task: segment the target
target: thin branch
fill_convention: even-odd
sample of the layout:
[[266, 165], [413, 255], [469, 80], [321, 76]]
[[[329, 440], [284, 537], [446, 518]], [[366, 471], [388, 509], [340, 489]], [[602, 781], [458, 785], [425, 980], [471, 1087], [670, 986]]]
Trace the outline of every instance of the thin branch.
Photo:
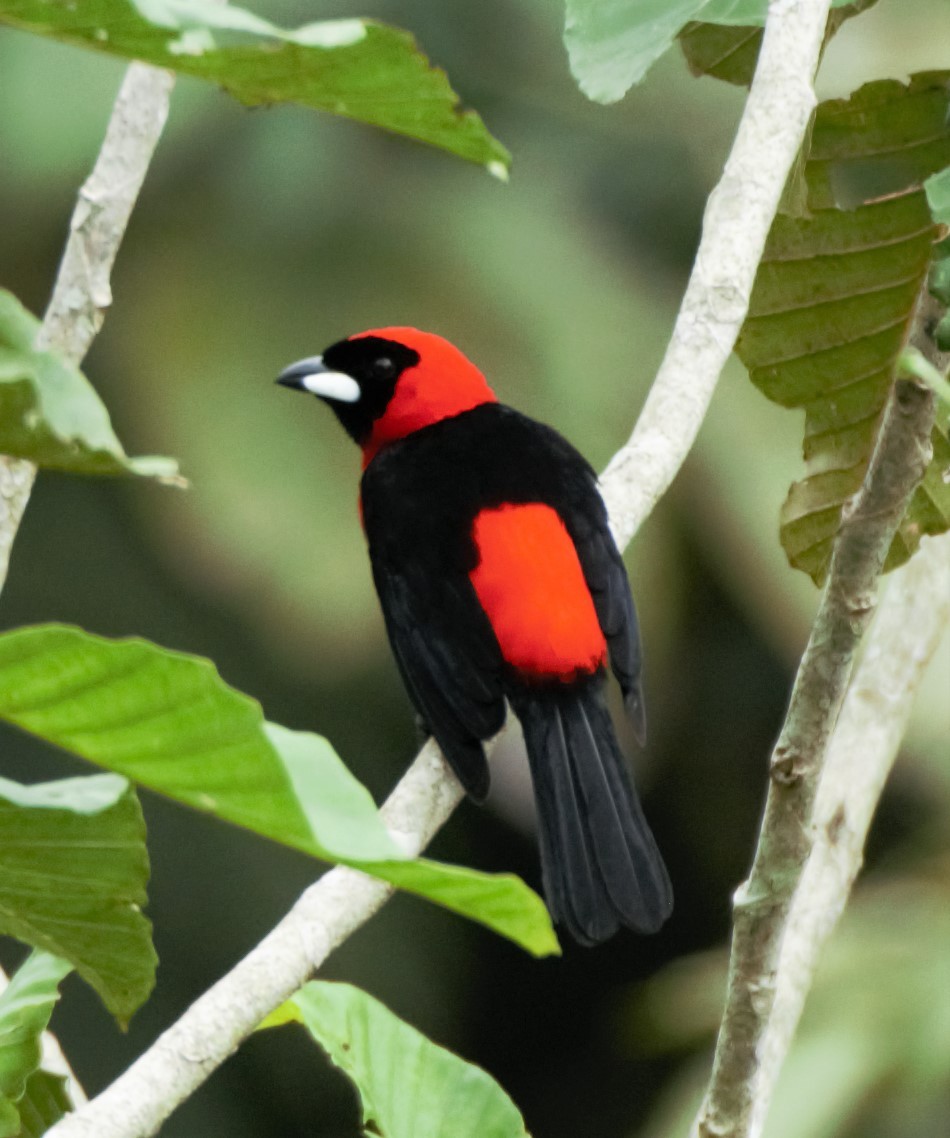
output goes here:
[[935, 397], [927, 386], [914, 380], [897, 380], [861, 490], [845, 506], [820, 607], [794, 683], [787, 717], [771, 759], [769, 792], [750, 878], [737, 890], [728, 989], [709, 1088], [692, 1132], [696, 1138], [747, 1138], [758, 1133], [752, 1111], [762, 1042], [774, 1004], [776, 972], [793, 896], [811, 849], [813, 835], [809, 827], [820, 775], [852, 672], [856, 652], [873, 613], [875, 585], [895, 533], [930, 458]]
[[919, 683], [950, 622], [950, 534], [923, 539], [919, 552], [891, 577], [829, 746], [815, 802], [812, 850], [792, 899], [777, 966], [774, 1005], [758, 1051], [759, 1063], [753, 1093], [751, 1133], [761, 1133], [781, 1067], [787, 1054], [823, 947], [837, 924], [863, 861], [863, 851], [869, 826], [906, 729]]
[[674, 478], [703, 421], [719, 377], [744, 322], [754, 279], [778, 204], [816, 102], [813, 87], [831, 0], [771, 0], [756, 72], [735, 141], [720, 181], [710, 196], [705, 213], [703, 235], [669, 347], [630, 440], [610, 462], [601, 483], [619, 545], [625, 547]]
[[[776, 966], [774, 1002], [756, 1050], [758, 1060], [751, 1089], [750, 1134], [760, 1134], [823, 947], [837, 924], [861, 866], [868, 828], [905, 730], [920, 679], [950, 621], [950, 536], [925, 540], [912, 561], [894, 573], [867, 642], [861, 662], [848, 691], [825, 756], [808, 833], [811, 850], [791, 899]], [[920, 363], [940, 376], [950, 363], [950, 356], [937, 350], [932, 336], [944, 309], [924, 290], [921, 294], [908, 349]]]
[[29, 499], [36, 473], [36, 467], [28, 461], [0, 455], [0, 589], [5, 583], [8, 571], [11, 549]]
[[[633, 436], [606, 470], [601, 485], [619, 544], [625, 547], [672, 480], [689, 451], [746, 314], [756, 268], [789, 171], [798, 153], [815, 101], [812, 85], [831, 0], [772, 0], [755, 78], [724, 175], [709, 201], [700, 248], [668, 350]], [[145, 1138], [224, 1061], [268, 1013], [294, 992], [341, 942], [378, 910], [393, 892], [389, 886], [339, 866], [305, 892], [291, 911], [253, 951], [204, 995], [101, 1095], [49, 1131], [50, 1138]], [[409, 853], [422, 851], [464, 795], [435, 746], [426, 746], [383, 806], [383, 818]]]
[[[70, 233], [49, 304], [35, 345], [39, 349], [52, 349], [76, 364], [80, 364], [102, 324], [112, 299], [110, 285], [111, 270], [129, 218], [165, 122], [174, 74], [134, 62], [128, 69], [119, 91], [95, 167], [80, 191], [70, 224]], [[0, 590], [6, 580], [11, 549], [31, 492], [37, 469], [31, 462], [0, 455]]]
[[[110, 279], [112, 267], [128, 221], [165, 122], [174, 75], [134, 62], [128, 69], [116, 99], [101, 149], [92, 173], [82, 187], [70, 223], [70, 233], [41, 329], [37, 335], [36, 348], [53, 350], [77, 364], [81, 362], [103, 322], [111, 300]], [[37, 469], [28, 461], [0, 455], [0, 591], [5, 583], [12, 546], [29, 499]], [[67, 1077], [67, 1091], [74, 1106], [84, 1105], [86, 1098], [54, 1035], [44, 1032], [42, 1069]], [[0, 968], [0, 991], [8, 981]]]

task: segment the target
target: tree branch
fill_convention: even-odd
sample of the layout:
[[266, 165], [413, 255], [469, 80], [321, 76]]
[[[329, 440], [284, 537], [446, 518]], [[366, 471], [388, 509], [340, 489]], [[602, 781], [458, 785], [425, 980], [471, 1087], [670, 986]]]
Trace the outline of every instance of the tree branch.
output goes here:
[[696, 1138], [745, 1138], [759, 1133], [765, 1107], [753, 1114], [762, 1044], [775, 1001], [776, 973], [792, 903], [814, 840], [809, 825], [821, 772], [852, 672], [855, 654], [874, 610], [874, 589], [886, 555], [913, 492], [922, 477], [932, 453], [930, 438], [934, 415], [934, 397], [928, 387], [913, 380], [897, 380], [862, 487], [845, 507], [819, 611], [795, 680], [787, 716], [770, 762], [771, 779], [757, 849], [749, 879], [737, 890], [727, 998], [709, 1088], [692, 1132]]
[[669, 346], [629, 442], [610, 461], [601, 483], [619, 546], [625, 547], [674, 478], [703, 421], [719, 377], [745, 319], [758, 264], [790, 170], [796, 158], [816, 101], [812, 86], [825, 33], [830, 0], [771, 0], [756, 72], [734, 144], [720, 180], [707, 202], [702, 238]]
[[[111, 270], [129, 218], [166, 119], [174, 74], [134, 62], [128, 69], [120, 88], [95, 167], [80, 191], [70, 224], [70, 232], [49, 305], [36, 341], [36, 348], [54, 350], [77, 365], [81, 362], [103, 322], [112, 298], [110, 286]], [[27, 461], [0, 455], [0, 590], [5, 583], [12, 546], [32, 489], [37, 467]]]
[[[782, 927], [775, 930], [779, 943], [774, 979], [774, 1001], [755, 1044], [756, 1062], [747, 1091], [751, 1099], [748, 1134], [760, 1134], [822, 950], [841, 916], [861, 864], [866, 833], [906, 728], [916, 688], [950, 620], [950, 595], [945, 588], [950, 564], [950, 536], [925, 540], [916, 556], [893, 575], [824, 756], [812, 816], [803, 837], [810, 851], [795, 886]], [[934, 369], [945, 370], [950, 354], [938, 352], [932, 335], [944, 310], [926, 290], [922, 291], [909, 341]]]
[[[70, 224], [70, 233], [42, 325], [36, 339], [36, 348], [53, 350], [77, 364], [81, 362], [103, 322], [111, 300], [110, 275], [129, 218], [165, 122], [174, 75], [134, 62], [128, 69], [114, 105], [103, 143], [93, 171], [80, 190]], [[12, 546], [29, 499], [37, 469], [31, 462], [0, 455], [0, 591], [5, 583]], [[44, 1032], [42, 1069], [65, 1076], [71, 1101], [78, 1106], [87, 1100], [54, 1035]], [[0, 991], [8, 980], [0, 968]]]
[[950, 534], [924, 539], [916, 556], [892, 575], [829, 745], [815, 803], [812, 849], [792, 898], [777, 964], [774, 1004], [758, 1049], [759, 1061], [753, 1093], [751, 1134], [761, 1133], [782, 1065], [789, 1049], [822, 950], [838, 922], [863, 861], [863, 850], [870, 823], [907, 727], [916, 691], [928, 664], [950, 624]]
[[[789, 172], [796, 157], [815, 102], [812, 86], [831, 0], [772, 0], [757, 71], [725, 172], [708, 205], [700, 247], [671, 342], [634, 433], [606, 470], [601, 485], [619, 545], [625, 546], [671, 482], [688, 453], [744, 319], [757, 266]], [[379, 909], [392, 893], [391, 886], [338, 866], [305, 892], [290, 912], [252, 952], [198, 1000], [119, 1078], [88, 1105], [53, 1128], [49, 1138], [145, 1138], [228, 1057], [264, 1017], [305, 982], [330, 952]], [[383, 818], [408, 853], [421, 852], [449, 816], [464, 794], [436, 748], [427, 744], [382, 808]]]

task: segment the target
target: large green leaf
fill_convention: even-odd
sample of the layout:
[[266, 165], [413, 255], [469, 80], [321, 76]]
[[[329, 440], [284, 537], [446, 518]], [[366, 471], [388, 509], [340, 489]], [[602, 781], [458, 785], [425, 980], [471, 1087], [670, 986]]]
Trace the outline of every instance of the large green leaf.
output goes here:
[[592, 100], [608, 104], [621, 99], [634, 84], [640, 82], [654, 62], [668, 50], [681, 28], [695, 17], [703, 6], [704, 0], [630, 0], [620, 3], [603, 0], [566, 0], [565, 40], [572, 74], [583, 92]]
[[108, 640], [66, 626], [46, 625], [0, 634], [0, 717], [63, 748], [188, 805], [325, 860], [350, 865], [484, 923], [538, 955], [558, 950], [544, 902], [516, 876], [487, 874], [430, 861], [406, 859], [387, 833], [368, 792], [347, 770], [325, 738], [265, 723], [259, 703], [225, 684], [210, 661], [167, 650], [140, 639]]
[[406, 32], [363, 19], [329, 20], [286, 31], [241, 8], [205, 0], [74, 0], [70, 4], [38, 0], [0, 0], [0, 20], [30, 31], [156, 65], [216, 83], [247, 105], [292, 102], [357, 120], [432, 144], [504, 175], [510, 159], [506, 150], [491, 136], [476, 113], [463, 110], [443, 71], [432, 67]]
[[28, 1079], [38, 1071], [42, 1055], [41, 1038], [59, 996], [59, 982], [73, 969], [70, 963], [46, 952], [34, 951], [15, 973], [0, 996], [0, 1138], [12, 1138], [22, 1132], [19, 1105], [27, 1090]]
[[20, 1128], [17, 1138], [39, 1138], [73, 1108], [67, 1089], [67, 1080], [63, 1077], [41, 1069], [32, 1074], [27, 1081], [25, 1092], [17, 1104], [20, 1121]]
[[382, 1138], [529, 1138], [521, 1116], [508, 1095], [486, 1072], [437, 1045], [390, 1012], [384, 1005], [359, 989], [346, 984], [311, 981], [261, 1025], [268, 1028], [292, 1021], [302, 1022], [316, 1041], [325, 1049], [333, 1063], [352, 1079], [360, 1097], [363, 1127]]
[[156, 961], [147, 918], [143, 914], [149, 870], [143, 817], [135, 794], [124, 778], [106, 774], [27, 786], [0, 778], [0, 931], [68, 960], [101, 996], [107, 1007], [123, 1024], [148, 996], [154, 984]]
[[38, 466], [84, 474], [135, 474], [176, 481], [177, 465], [173, 460], [154, 456], [135, 458], [128, 457], [112, 428], [106, 408], [84, 375], [66, 360], [50, 352], [34, 350], [33, 345], [41, 324], [8, 292], [0, 288], [0, 453], [30, 460]]
[[[565, 40], [572, 73], [584, 93], [593, 100], [605, 103], [617, 101], [635, 84], [641, 80], [654, 62], [670, 48], [682, 30], [696, 20], [726, 25], [763, 24], [769, 0], [566, 0]], [[850, 0], [833, 0], [834, 8], [848, 4]]]
[[[806, 172], [810, 217], [777, 217], [770, 234], [737, 350], [755, 383], [774, 402], [805, 410], [805, 479], [793, 485], [781, 513], [781, 540], [791, 563], [820, 581], [824, 578], [842, 506], [862, 482], [885, 405], [931, 264], [936, 229], [921, 181], [950, 162], [950, 73], [917, 75], [907, 86], [891, 81], [868, 84], [848, 100], [834, 100], [818, 107]], [[924, 534], [942, 532], [950, 525], [950, 486], [943, 477], [950, 462], [950, 447], [945, 424], [938, 424], [933, 434], [934, 456], [886, 560], [888, 569], [905, 561]]]
[[[753, 8], [736, 4], [731, 9], [736, 18], [733, 22], [723, 18], [721, 13], [718, 23], [708, 22], [715, 18], [716, 12], [710, 7], [701, 12], [703, 20], [688, 23], [679, 34], [680, 44], [693, 75], [708, 75], [736, 85], [748, 86], [752, 80], [762, 39], [761, 10], [765, 5], [757, 5]], [[845, 21], [871, 7], [877, 0], [846, 0], [842, 6], [836, 6], [829, 16], [825, 42], [829, 40]]]

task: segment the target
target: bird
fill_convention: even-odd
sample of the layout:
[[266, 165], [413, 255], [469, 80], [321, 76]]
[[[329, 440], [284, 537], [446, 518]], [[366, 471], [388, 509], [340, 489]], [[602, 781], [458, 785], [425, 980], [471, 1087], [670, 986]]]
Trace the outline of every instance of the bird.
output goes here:
[[581, 946], [601, 944], [624, 927], [642, 935], [657, 932], [673, 910], [670, 877], [644, 814], [605, 702], [609, 666], [619, 684], [634, 734], [642, 746], [646, 734], [638, 622], [630, 587], [592, 467], [560, 433], [500, 402], [481, 371], [453, 344], [435, 333], [395, 325], [353, 334], [284, 369], [275, 382], [319, 398], [363, 451], [359, 503], [373, 576], [392, 652], [415, 711], [471, 799], [483, 803], [491, 780], [483, 744], [502, 728], [509, 706], [522, 726], [536, 806], [543, 891], [552, 918]]

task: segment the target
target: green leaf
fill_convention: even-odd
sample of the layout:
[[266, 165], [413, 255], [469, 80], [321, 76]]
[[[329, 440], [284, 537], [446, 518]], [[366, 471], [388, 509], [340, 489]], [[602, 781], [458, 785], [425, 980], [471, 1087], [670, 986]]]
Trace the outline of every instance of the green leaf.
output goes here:
[[177, 465], [173, 460], [154, 456], [134, 458], [127, 456], [112, 428], [106, 408], [84, 375], [66, 360], [50, 352], [34, 350], [33, 345], [41, 324], [7, 291], [0, 289], [0, 453], [26, 459], [42, 467], [78, 473], [107, 475], [132, 474], [177, 481]]
[[437, 1045], [390, 1012], [384, 1005], [359, 989], [346, 984], [311, 981], [260, 1027], [270, 1027], [295, 1020], [303, 1024], [336, 1065], [354, 1082], [360, 1098], [364, 1128], [385, 1138], [529, 1138], [522, 1118], [508, 1095], [485, 1071]]
[[747, 86], [751, 83], [757, 62], [763, 34], [761, 27], [734, 27], [694, 21], [686, 25], [679, 34], [678, 39], [691, 73], [697, 77], [707, 75], [738, 86]]
[[[565, 42], [568, 52], [571, 71], [583, 92], [594, 101], [609, 103], [619, 100], [673, 44], [682, 31], [698, 19], [715, 24], [739, 25], [764, 23], [769, 0], [566, 0]], [[724, 42], [733, 42], [732, 52], [740, 51], [740, 61], [733, 61], [732, 66], [748, 64], [748, 53], [727, 35]], [[833, 0], [834, 8], [848, 4], [849, 0]], [[752, 38], [745, 27], [739, 40]], [[753, 68], [759, 45], [756, 40], [753, 49]]]
[[65, 1078], [41, 1069], [33, 1073], [27, 1081], [25, 1092], [17, 1104], [17, 1108], [20, 1118], [20, 1130], [17, 1138], [40, 1138], [57, 1122], [72, 1109]]
[[796, 218], [807, 218], [811, 216], [808, 199], [807, 168], [807, 160], [810, 152], [815, 120], [815, 111], [810, 115], [801, 146], [789, 171], [778, 207], [777, 213]]
[[0, 0], [0, 22], [127, 58], [137, 59], [218, 84], [248, 106], [291, 102], [364, 122], [441, 148], [504, 176], [510, 160], [507, 150], [490, 135], [476, 113], [462, 109], [443, 71], [431, 66], [408, 33], [369, 20], [347, 19], [313, 23], [287, 31], [241, 8], [200, 0], [78, 0], [66, 4], [35, 0]]
[[29, 1078], [38, 1070], [42, 1054], [41, 1039], [59, 996], [59, 982], [73, 969], [70, 963], [46, 952], [34, 951], [15, 973], [0, 996], [0, 1138], [12, 1138], [22, 1132], [18, 1104], [25, 1094]]
[[406, 859], [388, 834], [366, 789], [350, 774], [325, 738], [265, 723], [259, 703], [225, 684], [210, 661], [170, 651], [140, 639], [108, 640], [67, 626], [45, 625], [0, 634], [0, 717], [61, 747], [183, 803], [320, 858], [349, 865], [488, 925], [538, 955], [557, 951], [557, 942], [543, 901], [519, 879], [510, 875], [491, 875], [430, 861]]
[[[765, 4], [741, 4], [723, 0], [720, 11], [710, 6], [702, 10], [702, 21], [691, 22], [679, 34], [680, 44], [691, 72], [696, 76], [708, 75], [735, 85], [748, 86], [752, 80], [763, 35], [762, 27]], [[830, 13], [825, 38], [825, 46], [844, 22], [873, 6], [878, 0], [845, 0]]]
[[[767, 15], [769, 0], [708, 0], [701, 14], [704, 21], [726, 25], [763, 25]], [[832, 0], [832, 9], [854, 6], [851, 0]], [[876, 0], [869, 0], [870, 4]]]
[[[950, 226], [950, 165], [925, 181], [924, 186], [933, 220], [944, 227], [944, 234]], [[946, 236], [936, 245], [928, 285], [931, 294], [944, 306], [950, 305], [950, 236]], [[934, 342], [941, 352], [950, 352], [950, 313], [946, 313], [933, 331]]]
[[819, 109], [808, 166], [809, 197], [813, 209], [851, 209], [879, 198], [918, 190], [924, 181], [950, 164], [950, 130], [947, 123], [949, 72], [925, 72], [912, 77], [907, 85], [891, 80], [868, 83], [847, 99], [827, 101]]
[[585, 95], [596, 102], [611, 103], [620, 100], [634, 84], [640, 82], [654, 62], [668, 50], [681, 28], [695, 17], [702, 8], [705, 0], [629, 0], [619, 3], [608, 0], [566, 0], [566, 17], [564, 38], [572, 74]]
[[939, 172], [926, 179], [924, 187], [932, 215], [935, 221], [950, 226], [950, 165]]
[[933, 333], [934, 342], [939, 351], [946, 353], [950, 352], [950, 313], [946, 313], [938, 323]]
[[[810, 217], [776, 217], [759, 270], [747, 319], [736, 348], [754, 383], [774, 402], [805, 410], [805, 480], [793, 484], [781, 514], [781, 541], [792, 564], [820, 582], [825, 574], [843, 503], [860, 487], [930, 265], [937, 232], [920, 182], [950, 161], [950, 73], [915, 76], [907, 86], [889, 81], [869, 84], [849, 99], [823, 103], [816, 114], [811, 152], [805, 169]], [[887, 569], [905, 561], [924, 534], [943, 532], [950, 524], [950, 487], [942, 477], [950, 462], [950, 446], [945, 425], [938, 424], [933, 433], [934, 456], [888, 555]], [[842, 200], [853, 206], [859, 193], [866, 195], [854, 209], [841, 208]]]
[[113, 775], [98, 775], [27, 786], [0, 778], [0, 931], [66, 959], [99, 994], [110, 1011], [124, 1024], [147, 998], [154, 984], [156, 960], [147, 919], [143, 914], [149, 870], [144, 823], [137, 797], [124, 778]]
[[944, 305], [950, 305], [950, 239], [936, 244], [934, 251], [934, 259], [929, 281], [930, 292]]

